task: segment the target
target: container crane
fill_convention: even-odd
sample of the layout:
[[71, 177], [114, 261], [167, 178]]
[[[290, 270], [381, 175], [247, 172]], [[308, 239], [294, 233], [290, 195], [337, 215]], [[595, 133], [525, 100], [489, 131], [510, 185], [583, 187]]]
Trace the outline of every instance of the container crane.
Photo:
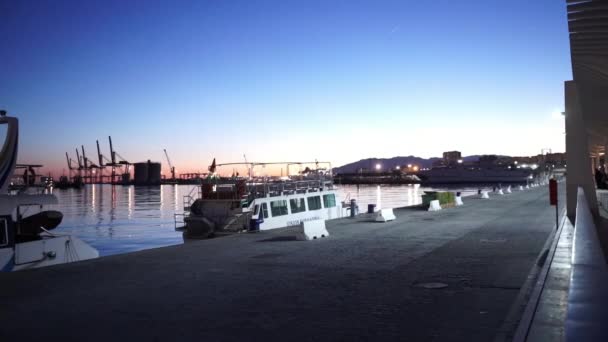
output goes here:
[[165, 156], [167, 160], [167, 162], [170, 168], [171, 172], [171, 180], [174, 181], [175, 181], [176, 177], [175, 176], [175, 168], [172, 164], [170, 160], [169, 156], [165, 148], [164, 150]]

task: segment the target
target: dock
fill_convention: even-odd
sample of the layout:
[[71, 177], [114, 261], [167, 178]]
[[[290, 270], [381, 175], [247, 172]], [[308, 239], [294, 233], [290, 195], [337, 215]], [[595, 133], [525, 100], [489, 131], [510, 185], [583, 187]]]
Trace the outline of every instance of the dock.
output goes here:
[[546, 186], [501, 196], [490, 194], [490, 200], [464, 197], [464, 206], [429, 212], [414, 208], [395, 209], [397, 220], [385, 223], [369, 222], [364, 216], [327, 221], [329, 237], [311, 241], [296, 241], [293, 228], [241, 234], [207, 240], [189, 241], [182, 245], [159, 248], [37, 270], [0, 274], [0, 319], [3, 323], [0, 335], [1, 341], [58, 340], [81, 341], [157, 341], [174, 340], [219, 341], [487, 341], [512, 336], [523, 313], [530, 280], [537, 270], [539, 257], [555, 232], [555, 207], [550, 206]]

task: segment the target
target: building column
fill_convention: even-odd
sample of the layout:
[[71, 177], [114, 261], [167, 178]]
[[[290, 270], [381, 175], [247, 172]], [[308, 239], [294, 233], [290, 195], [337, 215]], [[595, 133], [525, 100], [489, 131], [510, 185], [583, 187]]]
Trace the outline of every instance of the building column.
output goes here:
[[604, 147], [604, 152], [603, 159], [604, 161], [603, 165], [607, 165], [608, 163], [608, 138], [605, 138]]
[[594, 215], [598, 215], [598, 208], [596, 191], [593, 174], [589, 170], [590, 161], [594, 163], [594, 160], [589, 158], [588, 135], [584, 123], [578, 96], [578, 89], [574, 81], [565, 81], [566, 137], [566, 149], [567, 171], [566, 185], [567, 203], [567, 214], [571, 221], [574, 222], [576, 211], [578, 186], [584, 189], [590, 209]]

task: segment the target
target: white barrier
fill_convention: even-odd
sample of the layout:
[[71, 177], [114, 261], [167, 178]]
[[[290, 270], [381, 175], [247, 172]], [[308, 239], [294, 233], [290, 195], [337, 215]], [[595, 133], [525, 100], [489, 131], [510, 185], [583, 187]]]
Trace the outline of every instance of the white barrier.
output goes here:
[[497, 194], [500, 195], [504, 195], [504, 193], [502, 189], [498, 189], [498, 190]]
[[455, 199], [455, 205], [458, 206], [462, 206], [463, 204], [463, 202], [461, 196], [456, 196]]
[[488, 192], [489, 191], [482, 191], [480, 197], [480, 198], [484, 199], [488, 199], [490, 198]]
[[391, 207], [388, 209], [382, 209], [377, 212], [376, 215], [375, 221], [380, 222], [385, 222], [395, 220], [396, 218]]
[[506, 190], [506, 193], [512, 193], [511, 186], [508, 186]]
[[428, 211], [437, 211], [442, 209], [440, 205], [439, 200], [431, 200], [429, 206]]
[[526, 188], [526, 189], [530, 189], [530, 187], [527, 183]]
[[523, 191], [524, 189], [524, 188], [521, 184], [519, 187], [519, 191]]
[[320, 220], [305, 221], [301, 223], [299, 227], [300, 227], [301, 231], [297, 234], [296, 238], [299, 240], [311, 240], [319, 238], [328, 237], [329, 235], [325, 225], [325, 220], [319, 219]]

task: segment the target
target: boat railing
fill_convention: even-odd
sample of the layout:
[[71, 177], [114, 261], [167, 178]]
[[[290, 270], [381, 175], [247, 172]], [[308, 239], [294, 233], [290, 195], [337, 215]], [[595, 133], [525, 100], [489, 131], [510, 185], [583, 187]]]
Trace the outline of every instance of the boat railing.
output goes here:
[[194, 186], [187, 195], [183, 196], [183, 204], [184, 212], [189, 212], [192, 204], [198, 199], [201, 198], [201, 193], [202, 191], [200, 186]]

